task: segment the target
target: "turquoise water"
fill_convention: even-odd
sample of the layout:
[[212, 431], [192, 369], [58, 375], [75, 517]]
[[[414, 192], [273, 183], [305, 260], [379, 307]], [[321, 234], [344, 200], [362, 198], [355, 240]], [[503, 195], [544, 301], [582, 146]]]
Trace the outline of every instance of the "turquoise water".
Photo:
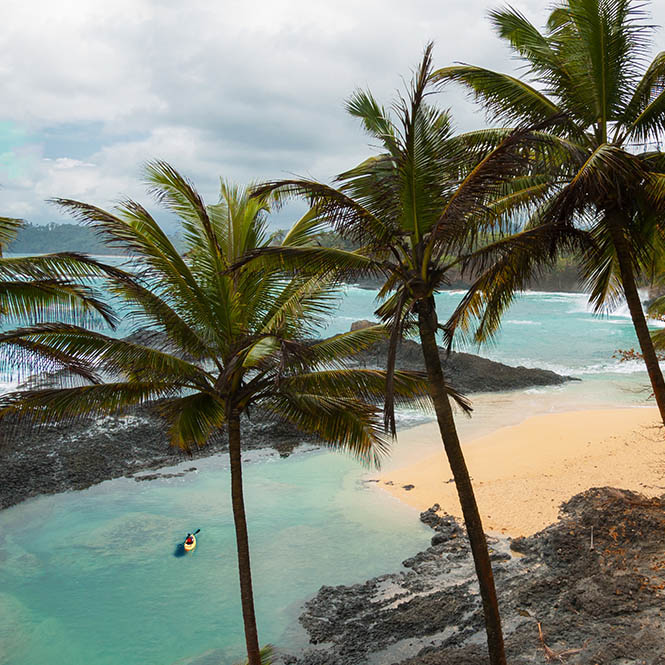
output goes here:
[[[128, 479], [110, 481], [89, 490], [39, 498], [0, 512], [0, 663], [16, 665], [68, 664], [127, 665], [185, 663], [229, 663], [242, 654], [243, 643], [228, 478], [224, 457], [195, 462], [200, 471], [178, 478], [139, 483]], [[256, 601], [261, 640], [294, 647], [303, 641], [296, 620], [301, 601], [321, 586], [355, 582], [397, 568], [403, 559], [426, 546], [432, 533], [418, 522], [415, 511], [360, 482], [356, 464], [339, 454], [300, 453], [288, 459], [270, 458], [246, 464], [246, 493]], [[173, 550], [188, 530], [201, 528], [195, 552], [176, 558]]]
[[[637, 342], [627, 309], [624, 305], [608, 315], [597, 316], [588, 308], [586, 295], [577, 293], [550, 293], [528, 292], [519, 296], [504, 317], [500, 332], [490, 344], [481, 347], [456, 343], [454, 349], [475, 353], [509, 364], [550, 369], [559, 373], [589, 378], [599, 375], [605, 377], [644, 372], [641, 363], [622, 363], [613, 356], [617, 349], [636, 347]], [[372, 318], [376, 292], [347, 286], [345, 299], [338, 312], [326, 330], [329, 335], [348, 330], [354, 320]], [[463, 291], [446, 291], [437, 295], [436, 299], [440, 322], [445, 322], [463, 295]]]
[[[0, 512], [0, 665], [90, 665], [151, 665], [232, 663], [242, 655], [242, 638], [226, 457], [195, 461], [198, 471], [181, 477], [140, 483], [125, 478], [107, 482], [88, 490], [38, 498]], [[416, 512], [362, 481], [364, 470], [344, 456], [323, 452], [307, 452], [283, 459], [263, 455], [248, 457], [244, 470], [260, 639], [295, 648], [304, 640], [296, 619], [302, 602], [324, 584], [352, 583], [397, 568], [401, 560], [426, 546], [431, 534], [419, 523]], [[640, 364], [620, 363], [612, 357], [616, 349], [636, 346], [632, 325], [624, 310], [600, 319], [587, 311], [584, 296], [576, 294], [534, 294], [524, 294], [505, 316], [502, 332], [494, 345], [480, 350], [483, 355], [512, 364], [542, 367], [581, 377], [584, 382], [554, 389], [534, 389], [517, 394], [478, 397], [476, 421], [486, 428], [504, 421], [509, 410], [517, 418], [527, 417], [533, 410], [644, 402], [645, 395], [636, 391], [647, 382]], [[372, 317], [374, 292], [349, 286], [343, 303], [325, 333], [345, 332], [354, 320]], [[173, 556], [174, 547], [187, 531], [202, 528], [197, 551], [180, 559]], [[451, 291], [437, 296], [441, 320], [454, 307], [462, 294]]]

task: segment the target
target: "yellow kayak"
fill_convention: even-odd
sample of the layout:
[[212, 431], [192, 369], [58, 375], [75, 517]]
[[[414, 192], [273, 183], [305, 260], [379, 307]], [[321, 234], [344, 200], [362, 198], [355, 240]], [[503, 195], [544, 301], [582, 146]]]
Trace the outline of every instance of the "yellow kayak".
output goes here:
[[183, 544], [185, 551], [193, 551], [196, 547], [197, 543], [196, 538], [192, 533], [185, 541]]

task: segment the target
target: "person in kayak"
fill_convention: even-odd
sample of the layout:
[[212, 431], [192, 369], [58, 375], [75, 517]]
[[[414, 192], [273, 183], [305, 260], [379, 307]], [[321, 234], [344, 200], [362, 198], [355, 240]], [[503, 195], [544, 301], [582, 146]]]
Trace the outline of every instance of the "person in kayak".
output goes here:
[[193, 544], [194, 540], [194, 538], [193, 534], [189, 533], [188, 533], [186, 538], [185, 543], [189, 545]]

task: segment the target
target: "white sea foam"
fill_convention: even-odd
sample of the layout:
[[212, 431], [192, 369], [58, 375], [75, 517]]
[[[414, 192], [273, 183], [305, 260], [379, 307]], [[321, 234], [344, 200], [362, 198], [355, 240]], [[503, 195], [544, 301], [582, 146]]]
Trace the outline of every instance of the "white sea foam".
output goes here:
[[588, 365], [580, 367], [574, 367], [561, 364], [543, 361], [536, 361], [532, 359], [521, 359], [519, 360], [499, 360], [514, 366], [521, 366], [533, 369], [543, 369], [551, 371], [561, 375], [572, 376], [614, 374], [633, 374], [647, 371], [646, 370], [643, 362], [639, 360], [621, 361], [618, 360]]
[[554, 297], [560, 300], [588, 299], [588, 294], [579, 292], [554, 292], [532, 291], [528, 290], [521, 293], [522, 296], [535, 297], [545, 299], [551, 299]]
[[5, 394], [13, 391], [17, 389], [19, 382], [17, 381], [0, 381], [0, 394]]
[[[631, 315], [627, 303], [623, 299], [610, 311], [600, 315], [596, 314], [593, 304], [589, 300], [589, 294], [570, 294], [576, 296], [575, 306], [566, 313], [584, 313], [598, 316], [604, 320], [619, 319], [631, 319]], [[639, 289], [640, 302], [644, 303], [648, 298], [648, 291], [645, 289]], [[655, 327], [665, 327], [665, 322], [650, 320], [649, 324]], [[646, 316], [646, 311], [643, 306], [643, 310]]]
[[530, 320], [506, 320], [505, 322], [506, 324], [521, 325], [528, 325], [541, 326], [543, 322], [539, 322]]

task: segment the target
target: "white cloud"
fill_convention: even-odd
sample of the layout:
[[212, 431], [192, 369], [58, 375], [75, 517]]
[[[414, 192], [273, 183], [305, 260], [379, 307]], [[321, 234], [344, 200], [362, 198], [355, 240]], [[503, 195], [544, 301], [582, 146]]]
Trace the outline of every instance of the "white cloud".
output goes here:
[[[90, 0], [30, 1], [5, 0], [0, 38], [0, 119], [18, 130], [0, 146], [0, 207], [42, 222], [55, 218], [55, 211], [44, 206], [42, 199], [53, 196], [78, 197], [104, 206], [124, 195], [143, 196], [139, 180], [141, 163], [154, 158], [166, 159], [194, 179], [204, 193], [214, 198], [219, 175], [243, 182], [253, 178], [276, 178], [295, 171], [326, 180], [367, 154], [366, 137], [343, 109], [343, 100], [357, 87], [368, 87], [387, 104], [418, 61], [426, 41], [436, 40], [435, 61], [440, 67], [461, 60], [505, 70], [514, 66], [507, 49], [493, 33], [486, 17], [488, 9], [503, 4], [498, 0], [416, 0], [408, 4], [389, 0], [339, 0], [333, 4], [305, 0], [192, 0], [189, 4], [172, 0], [117, 0], [112, 3]], [[463, 129], [482, 124], [482, 118], [463, 98], [461, 91], [452, 90], [439, 97], [440, 104], [454, 107], [457, 125]], [[545, 20], [543, 0], [522, 0], [513, 3], [538, 24]], [[653, 3], [655, 22], [665, 22], [665, 2]], [[76, 146], [65, 139], [71, 134], [82, 137]]]

